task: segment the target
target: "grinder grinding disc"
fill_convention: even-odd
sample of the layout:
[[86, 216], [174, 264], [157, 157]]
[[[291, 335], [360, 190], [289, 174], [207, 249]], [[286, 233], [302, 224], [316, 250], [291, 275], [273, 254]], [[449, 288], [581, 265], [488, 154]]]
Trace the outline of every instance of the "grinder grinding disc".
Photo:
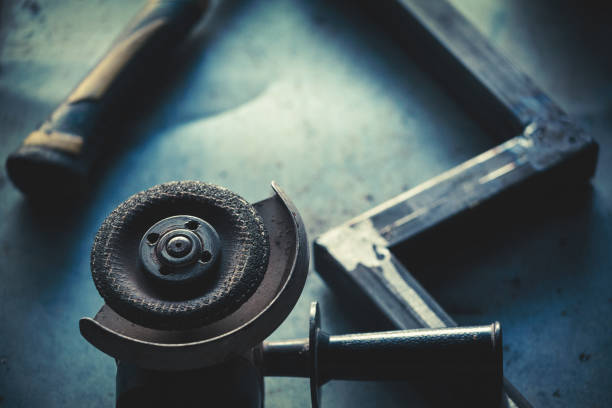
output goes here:
[[[241, 197], [222, 187], [195, 181], [165, 183], [134, 195], [120, 205], [106, 218], [96, 236], [92, 250], [91, 263], [92, 275], [98, 291], [112, 309], [128, 320], [141, 325], [158, 329], [187, 329], [199, 327], [222, 319], [240, 307], [255, 291], [262, 280], [268, 264], [269, 250], [268, 236], [263, 221], [254, 208]], [[147, 245], [156, 246], [155, 239], [142, 245], [148, 234], [158, 238], [159, 234], [149, 234], [150, 229], [161, 228], [173, 220], [182, 218], [177, 216], [189, 216], [203, 224], [202, 228], [210, 232], [218, 243], [218, 252], [212, 256], [204, 247], [208, 245], [207, 241], [197, 240], [200, 249], [206, 253], [207, 259], [197, 261], [209, 268], [183, 286], [165, 278], [174, 276], [160, 268], [162, 275], [150, 273], [143, 259], [143, 246], [147, 252]], [[195, 236], [185, 228], [183, 235], [171, 242], [161, 236], [158, 242], [177, 245], [187, 242], [185, 236]], [[176, 269], [180, 279], [183, 267]]]

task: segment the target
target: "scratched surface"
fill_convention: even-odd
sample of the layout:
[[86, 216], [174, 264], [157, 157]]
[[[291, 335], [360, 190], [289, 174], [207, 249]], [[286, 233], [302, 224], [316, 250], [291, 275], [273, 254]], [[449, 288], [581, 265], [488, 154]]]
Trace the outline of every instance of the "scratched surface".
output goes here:
[[[226, 1], [177, 56], [175, 74], [159, 83], [160, 97], [126, 126], [125, 144], [97, 175], [90, 197], [66, 213], [53, 213], [28, 206], [0, 169], [0, 360], [0, 406], [112, 406], [114, 395], [114, 362], [84, 341], [78, 333], [78, 318], [95, 313], [101, 304], [89, 273], [89, 248], [102, 219], [127, 196], [161, 182], [178, 179], [199, 179], [226, 186], [253, 202], [269, 195], [269, 180], [275, 180], [288, 192], [303, 215], [310, 238], [496, 145], [429, 76], [362, 14], [347, 5], [320, 1]], [[444, 306], [466, 302], [460, 295], [478, 299], [478, 290], [496, 290], [496, 296], [521, 306], [510, 311], [492, 304], [479, 309], [455, 307], [451, 314], [463, 324], [499, 319], [506, 330], [506, 375], [539, 407], [605, 406], [610, 397], [611, 308], [612, 175], [612, 79], [603, 18], [597, 9], [576, 11], [563, 2], [455, 0], [456, 5], [568, 112], [576, 116], [601, 144], [599, 169], [587, 197], [554, 206], [550, 214], [532, 220], [526, 234], [514, 229], [510, 240], [500, 240], [450, 256], [461, 279], [431, 287]], [[142, 3], [117, 0], [78, 2], [8, 0], [0, 3], [0, 162], [53, 109], [92, 65]], [[370, 315], [357, 316], [313, 274], [296, 309], [273, 336], [277, 339], [306, 336], [308, 303], [316, 298], [321, 302], [324, 328], [333, 333], [380, 328]], [[336, 382], [324, 386], [323, 404], [330, 406], [407, 406], [402, 384]], [[295, 379], [266, 379], [267, 407], [309, 406], [308, 381]]]

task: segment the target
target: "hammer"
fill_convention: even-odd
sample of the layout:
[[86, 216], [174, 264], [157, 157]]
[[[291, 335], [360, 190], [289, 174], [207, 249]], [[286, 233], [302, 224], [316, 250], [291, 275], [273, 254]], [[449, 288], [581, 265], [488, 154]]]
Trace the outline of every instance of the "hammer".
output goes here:
[[7, 173], [14, 184], [27, 196], [73, 196], [83, 191], [87, 185], [87, 179], [96, 160], [100, 155], [103, 145], [112, 141], [110, 135], [105, 135], [102, 130], [118, 112], [128, 110], [139, 87], [143, 87], [143, 78], [150, 77], [161, 64], [167, 59], [178, 44], [184, 39], [210, 6], [210, 0], [150, 0], [113, 43], [110, 49], [69, 95], [38, 128], [27, 136], [18, 150], [9, 156], [6, 163]]

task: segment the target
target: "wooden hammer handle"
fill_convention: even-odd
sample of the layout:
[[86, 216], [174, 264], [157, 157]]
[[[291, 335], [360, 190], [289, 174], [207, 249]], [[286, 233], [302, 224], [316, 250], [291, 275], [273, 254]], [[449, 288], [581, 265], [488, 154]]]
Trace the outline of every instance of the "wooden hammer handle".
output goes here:
[[101, 130], [118, 112], [129, 110], [138, 100], [138, 89], [143, 86], [143, 78], [151, 78], [159, 67], [187, 35], [209, 7], [209, 0], [151, 0], [122, 32], [105, 55], [39, 128], [26, 137], [21, 147], [7, 158], [7, 172], [14, 184], [25, 194], [33, 196], [46, 196], [50, 193], [63, 195], [80, 192], [87, 184], [87, 179], [93, 164], [98, 157], [101, 144], [112, 142], [112, 136], [103, 134]]

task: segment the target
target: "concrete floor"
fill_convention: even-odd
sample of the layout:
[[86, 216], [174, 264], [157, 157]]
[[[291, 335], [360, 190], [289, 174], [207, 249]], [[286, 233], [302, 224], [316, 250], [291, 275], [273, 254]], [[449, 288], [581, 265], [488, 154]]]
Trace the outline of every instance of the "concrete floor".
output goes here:
[[[0, 405], [9, 407], [54, 406], [112, 406], [114, 397], [114, 362], [79, 337], [78, 318], [93, 315], [102, 303], [89, 274], [89, 249], [98, 227], [108, 213], [131, 194], [161, 182], [178, 179], [197, 179], [224, 185], [253, 202], [268, 196], [270, 180], [276, 180], [290, 195], [301, 212], [311, 238], [385, 200], [497, 144], [469, 118], [446, 92], [363, 14], [347, 5], [322, 1], [226, 1], [207, 24], [202, 26], [177, 60], [175, 73], [160, 85], [160, 97], [125, 126], [128, 143], [97, 174], [88, 198], [73, 211], [53, 214], [27, 204], [0, 169], [0, 279]], [[551, 198], [546, 210], [526, 217], [521, 226], [491, 232], [491, 239], [448, 254], [444, 262], [432, 262], [417, 273], [431, 276], [452, 264], [456, 276], [427, 286], [459, 322], [467, 324], [501, 320], [505, 334], [505, 368], [507, 376], [536, 407], [605, 407], [612, 398], [612, 325], [609, 318], [612, 308], [612, 177], [612, 71], [607, 41], [609, 12], [591, 1], [579, 10], [565, 1], [456, 0], [452, 1], [485, 35], [589, 130], [601, 146], [599, 167], [590, 189], [569, 199]], [[53, 109], [91, 66], [142, 3], [117, 0], [79, 1], [8, 0], [2, 3], [0, 33], [0, 162]], [[372, 316], [357, 316], [312, 273], [303, 296], [288, 320], [272, 335], [276, 340], [306, 335], [308, 303], [316, 298], [321, 302], [324, 327], [333, 333], [381, 328]], [[423, 402], [407, 401], [400, 384], [336, 382], [325, 385], [323, 403], [328, 406], [426, 406]], [[295, 379], [270, 379], [266, 381], [266, 407], [309, 406], [308, 382]], [[485, 289], [495, 294], [490, 302], [478, 297]]]

